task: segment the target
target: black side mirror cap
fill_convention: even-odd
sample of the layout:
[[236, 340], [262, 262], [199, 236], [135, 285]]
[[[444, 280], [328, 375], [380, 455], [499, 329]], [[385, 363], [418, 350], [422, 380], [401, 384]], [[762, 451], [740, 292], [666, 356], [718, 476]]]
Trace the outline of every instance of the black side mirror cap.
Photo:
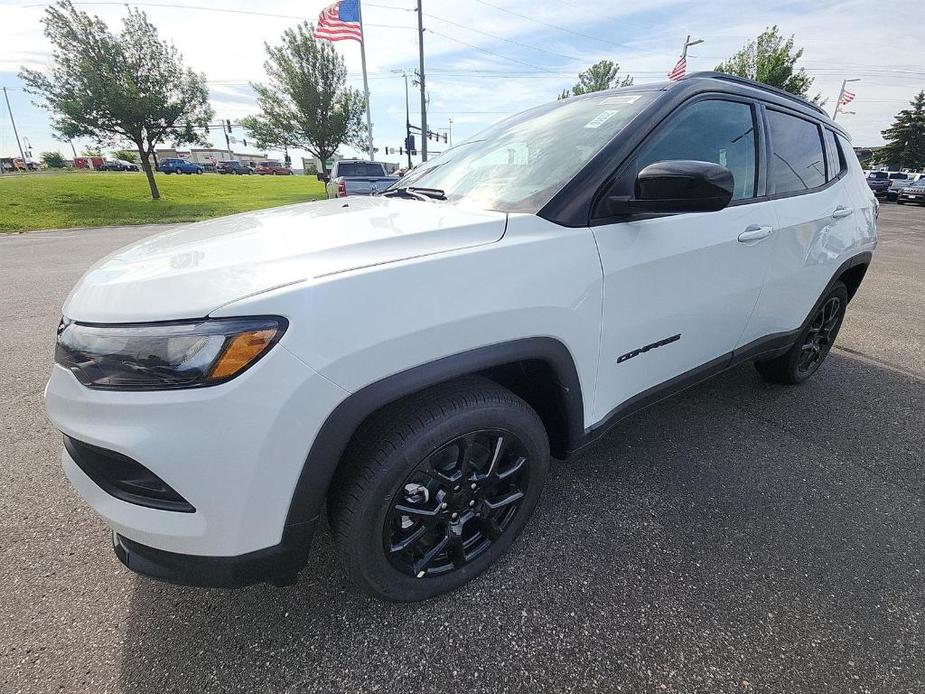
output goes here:
[[609, 196], [606, 201], [606, 207], [611, 214], [711, 212], [723, 209], [731, 202], [734, 190], [734, 176], [728, 168], [714, 163], [692, 160], [670, 160], [651, 164], [638, 173], [634, 186], [634, 196]]

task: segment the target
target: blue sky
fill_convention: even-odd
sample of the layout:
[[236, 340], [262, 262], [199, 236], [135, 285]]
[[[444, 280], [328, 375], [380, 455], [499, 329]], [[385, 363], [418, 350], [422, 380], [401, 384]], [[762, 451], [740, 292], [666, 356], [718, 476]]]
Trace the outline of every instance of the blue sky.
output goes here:
[[[893, 3], [888, 11], [870, 0], [745, 3], [721, 0], [706, 3], [672, 0], [651, 0], [645, 4], [583, 0], [424, 0], [425, 54], [430, 100], [429, 127], [447, 128], [452, 117], [454, 141], [460, 141], [506, 115], [554, 99], [561, 90], [572, 85], [578, 72], [601, 58], [615, 59], [639, 83], [660, 80], [674, 64], [687, 33], [705, 42], [691, 49], [689, 70], [709, 69], [772, 23], [805, 47], [804, 65], [816, 78], [814, 89], [830, 99], [830, 109], [843, 77], [860, 77], [851, 114], [838, 116], [857, 144], [879, 144], [881, 131], [916, 92], [925, 87], [925, 66], [920, 65], [925, 27], [915, 3]], [[256, 110], [248, 82], [263, 80], [264, 40], [272, 43], [301, 16], [314, 21], [325, 0], [265, 0], [258, 5], [242, 0], [150, 0], [155, 6], [139, 3], [166, 38], [173, 41], [191, 67], [206, 73], [217, 117], [235, 119]], [[404, 83], [398, 71], [417, 67], [415, 0], [371, 0], [363, 3], [376, 146], [399, 146], [404, 134]], [[0, 0], [0, 85], [7, 86], [21, 136], [29, 139], [35, 153], [53, 148], [69, 154], [69, 145], [54, 140], [45, 113], [33, 106], [15, 74], [21, 64], [40, 69], [47, 64], [48, 53], [39, 21], [44, 7], [35, 0]], [[117, 28], [125, 10], [123, 2], [75, 3]], [[347, 62], [352, 85], [362, 87], [358, 44], [346, 41], [335, 44]], [[0, 155], [11, 155], [16, 147], [5, 106], [0, 103]], [[418, 95], [411, 91], [412, 122], [418, 122]], [[90, 142], [77, 142], [78, 151]]]

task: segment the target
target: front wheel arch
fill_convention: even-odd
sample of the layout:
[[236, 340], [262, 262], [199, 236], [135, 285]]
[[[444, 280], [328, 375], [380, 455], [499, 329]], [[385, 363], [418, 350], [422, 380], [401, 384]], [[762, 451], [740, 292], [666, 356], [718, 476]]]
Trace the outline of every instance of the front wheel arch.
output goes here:
[[[563, 409], [561, 432], [557, 432], [554, 423], [550, 436], [553, 455], [561, 458], [580, 444], [584, 434], [584, 420], [582, 394], [575, 363], [567, 347], [555, 338], [535, 337], [487, 346], [437, 360], [382, 379], [350, 395], [330, 413], [315, 437], [293, 492], [282, 540], [296, 539], [305, 527], [315, 522], [329, 490], [330, 484], [350, 442], [366, 421], [384, 408], [431, 387], [447, 383], [465, 376], [479, 375], [488, 377], [522, 397], [520, 392], [497, 380], [502, 372], [526, 363], [544, 363], [556, 380], [555, 386]], [[524, 397], [527, 402], [533, 406], [530, 397]], [[545, 413], [538, 411], [545, 421]]]

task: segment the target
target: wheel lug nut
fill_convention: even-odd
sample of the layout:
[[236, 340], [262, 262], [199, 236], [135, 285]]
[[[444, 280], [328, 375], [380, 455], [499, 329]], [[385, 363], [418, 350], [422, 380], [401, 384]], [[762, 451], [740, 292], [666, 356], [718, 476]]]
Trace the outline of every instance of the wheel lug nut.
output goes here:
[[459, 491], [460, 489], [460, 485], [456, 485], [454, 488], [454, 491]]
[[423, 571], [419, 571], [416, 576], [418, 578], [422, 578], [425, 576], [425, 572]]
[[471, 507], [475, 506], [475, 500], [470, 500], [469, 505]]
[[447, 509], [448, 507], [448, 503], [445, 502], [441, 504], [441, 509]]
[[477, 484], [473, 482], [471, 485], [471, 489], [475, 490], [477, 488]]
[[454, 513], [456, 512], [452, 513], [451, 518], [455, 520], [456, 519], [458, 518], [458, 513]]

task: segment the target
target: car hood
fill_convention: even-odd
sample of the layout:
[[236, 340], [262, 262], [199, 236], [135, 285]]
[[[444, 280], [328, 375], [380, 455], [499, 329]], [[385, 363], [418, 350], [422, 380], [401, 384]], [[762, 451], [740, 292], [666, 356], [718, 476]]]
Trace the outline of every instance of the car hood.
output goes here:
[[503, 235], [506, 222], [505, 213], [460, 208], [446, 203], [390, 198], [350, 198], [307, 203], [247, 213], [186, 225], [120, 249], [90, 268], [72, 291], [63, 308], [64, 315], [77, 321], [108, 323], [153, 321], [203, 317], [221, 306], [244, 297], [294, 283], [366, 267], [495, 242]]

